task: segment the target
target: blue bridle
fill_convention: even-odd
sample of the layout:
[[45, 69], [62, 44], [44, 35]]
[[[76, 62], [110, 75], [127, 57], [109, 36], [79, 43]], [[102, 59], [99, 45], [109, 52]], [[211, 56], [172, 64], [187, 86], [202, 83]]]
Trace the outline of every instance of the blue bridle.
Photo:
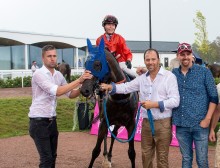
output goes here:
[[[103, 79], [105, 76], [109, 71], [108, 63], [107, 62], [105, 53], [104, 49], [105, 49], [104, 39], [102, 38], [100, 42], [100, 45], [96, 47], [93, 47], [90, 40], [88, 38], [87, 40], [87, 44], [89, 53], [89, 57], [88, 55], [85, 66], [86, 70], [87, 70], [91, 71], [92, 75], [98, 78], [100, 80], [98, 81], [103, 81]], [[95, 62], [99, 62], [100, 67], [95, 67]]]

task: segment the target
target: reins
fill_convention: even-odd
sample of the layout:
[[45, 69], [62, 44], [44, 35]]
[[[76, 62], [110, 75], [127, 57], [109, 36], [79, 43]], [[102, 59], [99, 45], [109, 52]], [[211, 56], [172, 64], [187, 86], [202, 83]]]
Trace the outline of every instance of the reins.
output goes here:
[[138, 111], [136, 117], [135, 117], [136, 119], [135, 126], [133, 131], [132, 134], [128, 140], [122, 140], [118, 138], [117, 139], [117, 135], [116, 137], [112, 131], [111, 131], [109, 122], [106, 110], [106, 98], [104, 98], [103, 103], [104, 110], [104, 114], [107, 126], [110, 133], [112, 137], [114, 137], [118, 142], [125, 143], [130, 141], [134, 138], [136, 131], [137, 125], [140, 117], [140, 113], [141, 105], [138, 107]]

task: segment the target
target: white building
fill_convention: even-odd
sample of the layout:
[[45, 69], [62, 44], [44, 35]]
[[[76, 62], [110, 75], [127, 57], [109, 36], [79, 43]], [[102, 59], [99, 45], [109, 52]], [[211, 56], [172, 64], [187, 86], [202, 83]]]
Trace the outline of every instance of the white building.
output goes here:
[[[153, 41], [151, 47], [151, 48], [156, 49], [159, 53], [160, 57], [160, 61], [164, 67], [169, 67], [169, 64], [172, 59], [176, 57], [176, 53], [175, 52], [177, 49], [179, 42], [169, 42], [157, 41]], [[144, 66], [145, 66], [144, 61], [144, 54], [145, 50], [150, 48], [150, 43], [147, 41], [126, 41], [126, 42], [128, 46], [131, 50], [133, 54], [133, 59], [132, 63], [133, 67]]]
[[[78, 61], [80, 60], [83, 66], [86, 60], [87, 52], [87, 46], [85, 38], [81, 38], [65, 36], [32, 33], [11, 31], [5, 30], [0, 30], [0, 78], [22, 76], [31, 76], [31, 65], [32, 61], [36, 61], [38, 66], [40, 67], [42, 66], [41, 55], [41, 49], [44, 45], [49, 44], [54, 45], [57, 49], [58, 63], [63, 61], [71, 65], [72, 70], [72, 74], [76, 73], [80, 73], [83, 71], [83, 67], [79, 67]], [[172, 51], [176, 49], [178, 45], [178, 42], [152, 42], [152, 48], [159, 50], [161, 62], [165, 67], [169, 66], [170, 60], [176, 56]], [[131, 50], [133, 54], [133, 59], [132, 63], [133, 67], [144, 66], [143, 55], [144, 51], [149, 48], [149, 42], [145, 41], [127, 41], [127, 45]], [[95, 39], [90, 39], [93, 45], [95, 45]]]

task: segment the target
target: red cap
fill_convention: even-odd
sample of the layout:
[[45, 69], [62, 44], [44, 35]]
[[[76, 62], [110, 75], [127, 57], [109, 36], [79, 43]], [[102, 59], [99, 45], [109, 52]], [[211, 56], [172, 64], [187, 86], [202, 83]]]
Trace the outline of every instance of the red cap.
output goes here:
[[192, 53], [192, 48], [190, 44], [186, 43], [182, 43], [178, 45], [177, 54], [179, 54], [184, 51], [188, 51], [188, 52]]

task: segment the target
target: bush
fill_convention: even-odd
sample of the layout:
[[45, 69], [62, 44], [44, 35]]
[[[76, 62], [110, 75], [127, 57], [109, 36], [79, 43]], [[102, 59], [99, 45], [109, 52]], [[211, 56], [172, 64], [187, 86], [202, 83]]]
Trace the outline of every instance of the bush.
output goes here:
[[[13, 88], [22, 87], [22, 79], [21, 77], [17, 77], [13, 79], [7, 78], [9, 79], [3, 80], [1, 78], [0, 83], [0, 88]], [[30, 87], [31, 85], [31, 77], [24, 77], [23, 80], [23, 86], [26, 87]]]
[[24, 87], [31, 87], [31, 81], [32, 77], [30, 76], [26, 77], [24, 77], [23, 83]]
[[13, 79], [8, 78], [7, 80], [3, 80], [3, 82], [2, 82], [0, 87], [3, 88], [12, 88], [21, 87], [22, 83], [21, 77], [17, 77]]
[[220, 78], [215, 78], [215, 81], [216, 85], [220, 83]]
[[79, 78], [81, 76], [79, 75], [75, 75], [71, 76], [71, 79], [69, 80], [73, 81]]
[[[12, 79], [9, 78], [5, 80], [1, 79], [0, 80], [0, 88], [13, 88], [22, 87], [22, 79], [21, 77], [17, 77]], [[31, 81], [32, 77], [30, 76], [26, 76], [28, 77], [24, 77], [23, 80], [23, 87], [31, 87]], [[81, 76], [79, 75], [73, 75], [75, 76], [71, 76], [71, 81], [73, 81], [79, 78]]]

